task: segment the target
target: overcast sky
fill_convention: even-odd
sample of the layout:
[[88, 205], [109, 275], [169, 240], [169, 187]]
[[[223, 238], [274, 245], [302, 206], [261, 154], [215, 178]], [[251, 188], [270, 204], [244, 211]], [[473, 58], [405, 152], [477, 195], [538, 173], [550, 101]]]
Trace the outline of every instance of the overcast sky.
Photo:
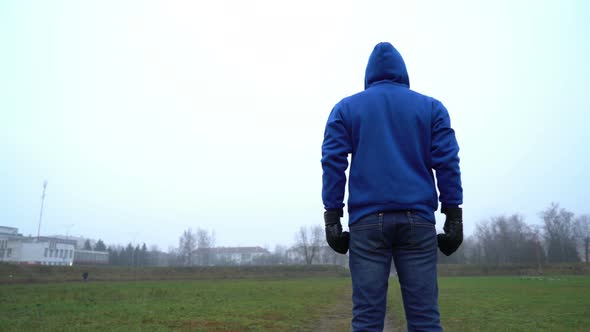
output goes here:
[[527, 223], [539, 223], [538, 212], [554, 201], [577, 214], [590, 213], [589, 141], [590, 7], [587, 1], [127, 1], [74, 1], [0, 1], [0, 225], [18, 227], [22, 234], [36, 234], [43, 180], [48, 181], [41, 234], [69, 234], [103, 239], [108, 245], [143, 242], [166, 248], [177, 245], [181, 232], [188, 227], [215, 230], [218, 246], [292, 244], [296, 230], [302, 225], [323, 224], [321, 193], [321, 146], [325, 123], [333, 104], [363, 88], [365, 66], [375, 43], [391, 41], [405, 58], [413, 90], [439, 98], [447, 106], [459, 141], [464, 190], [465, 232], [472, 233], [477, 222], [498, 214], [522, 213]]

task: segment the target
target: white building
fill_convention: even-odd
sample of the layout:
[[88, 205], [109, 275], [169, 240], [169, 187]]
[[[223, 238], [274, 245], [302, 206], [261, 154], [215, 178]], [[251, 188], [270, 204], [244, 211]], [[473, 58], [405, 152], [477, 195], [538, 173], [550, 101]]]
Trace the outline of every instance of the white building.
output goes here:
[[107, 252], [96, 251], [86, 250], [76, 250], [74, 254], [74, 259], [73, 263], [77, 265], [95, 265], [97, 264], [104, 265], [109, 263], [109, 253]]
[[76, 242], [76, 248], [84, 248], [84, 245], [87, 240], [89, 241], [92, 248], [94, 248], [96, 241], [92, 239], [88, 239], [81, 236], [63, 235], [51, 235], [50, 237], [67, 240], [72, 240]]
[[0, 226], [0, 262], [6, 262], [32, 264], [47, 265], [72, 265], [76, 246], [76, 241], [67, 240], [50, 237], [25, 237], [18, 233], [18, 228]]
[[[338, 265], [347, 266], [348, 262], [348, 254], [343, 255], [337, 253], [328, 246], [326, 245], [322, 245], [314, 248], [308, 248], [308, 252], [311, 256], [311, 250], [315, 250], [313, 256], [311, 264], [321, 264]], [[295, 246], [286, 251], [287, 261], [291, 264], [306, 264], [305, 251], [303, 247], [299, 246]]]
[[18, 229], [10, 227], [0, 226], [0, 262], [12, 261], [14, 258], [14, 246], [11, 242], [15, 239], [22, 237], [22, 235], [18, 233]]
[[216, 248], [211, 248], [213, 256], [214, 261], [218, 264], [225, 265], [245, 265], [254, 264], [260, 259], [266, 256], [270, 256], [271, 255], [269, 251], [263, 248], [259, 247], [218, 247]]

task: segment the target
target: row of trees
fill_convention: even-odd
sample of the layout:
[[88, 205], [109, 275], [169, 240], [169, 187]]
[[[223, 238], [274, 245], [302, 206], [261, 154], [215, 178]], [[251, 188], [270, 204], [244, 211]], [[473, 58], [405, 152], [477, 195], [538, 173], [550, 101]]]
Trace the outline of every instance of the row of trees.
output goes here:
[[[521, 215], [497, 216], [477, 224], [474, 234], [466, 238], [458, 251], [450, 257], [440, 254], [438, 262], [447, 263], [489, 265], [524, 264], [540, 266], [547, 263], [590, 262], [590, 215], [581, 215], [576, 217], [573, 212], [560, 207], [558, 203], [553, 203], [539, 214], [543, 223], [539, 225], [527, 224]], [[299, 254], [301, 263], [310, 264], [318, 263], [337, 264], [342, 264], [342, 255], [337, 254], [330, 250], [326, 250], [323, 227], [318, 226], [300, 228], [295, 237], [295, 246], [290, 248]]]
[[94, 246], [93, 247], [89, 239], [87, 239], [84, 244], [83, 249], [83, 250], [87, 250], [102, 251], [102, 252], [107, 251], [107, 248], [104, 242], [100, 239], [96, 242]]
[[138, 244], [134, 246], [130, 243], [126, 246], [107, 246], [100, 238], [93, 246], [88, 238], [85, 242], [84, 242], [82, 249], [109, 253], [109, 264], [119, 266], [138, 266], [157, 265], [157, 259], [162, 253], [155, 247], [149, 252], [146, 245], [144, 242], [141, 246]]
[[[497, 216], [477, 224], [474, 234], [465, 238], [464, 242], [457, 252], [449, 257], [440, 254], [439, 263], [445, 263], [489, 265], [524, 264], [541, 266], [546, 263], [551, 263], [589, 261], [590, 237], [590, 215], [575, 216], [572, 212], [562, 208], [557, 203], [553, 203], [539, 214], [543, 224], [527, 224], [521, 215]], [[221, 259], [215, 256], [215, 232], [197, 228], [194, 232], [190, 227], [181, 234], [177, 248], [169, 248], [168, 252], [164, 252], [153, 246], [148, 250], [146, 245], [107, 246], [99, 239], [92, 247], [88, 240], [83, 247], [87, 250], [108, 251], [111, 265], [132, 266], [159, 265], [186, 266], [199, 265], [204, 266], [241, 264], [229, 259]], [[295, 242], [293, 246], [277, 245], [273, 250], [251, 258], [247, 264], [265, 265], [296, 264], [330, 264], [347, 265], [347, 256], [335, 253], [326, 245], [324, 229], [321, 225], [301, 227], [295, 235]]]
[[[556, 263], [579, 262], [582, 257], [585, 262], [589, 262], [590, 238], [590, 215], [575, 216], [572, 212], [560, 207], [558, 203], [553, 203], [539, 214], [544, 224], [540, 225], [526, 224], [522, 215], [498, 216], [477, 224], [475, 233], [465, 239], [463, 244], [457, 252], [449, 257], [440, 254], [440, 263], [448, 263], [494, 265], [516, 264], [541, 265], [547, 263]], [[305, 264], [321, 263], [336, 264], [341, 264], [341, 256], [329, 250], [324, 252], [325, 244], [323, 227], [318, 226], [300, 228], [295, 237], [295, 246], [291, 249], [297, 251]], [[320, 256], [334, 254], [328, 259]]]
[[149, 252], [145, 243], [141, 246], [138, 245], [134, 246], [130, 242], [126, 247], [118, 246], [112, 246], [107, 249], [109, 253], [109, 262], [111, 265], [124, 266], [143, 266], [154, 265], [153, 260], [150, 256], [151, 252]]
[[540, 266], [545, 263], [579, 262], [581, 257], [585, 262], [589, 262], [590, 230], [590, 216], [586, 215], [575, 217], [574, 213], [561, 207], [557, 203], [553, 203], [539, 214], [544, 224], [540, 225], [533, 225], [525, 223], [523, 217], [519, 215], [493, 217], [486, 221], [479, 223], [474, 234], [466, 238], [463, 244], [455, 254], [449, 257], [440, 256], [440, 262], [445, 263], [482, 264], [489, 265], [522, 264], [536, 264]]

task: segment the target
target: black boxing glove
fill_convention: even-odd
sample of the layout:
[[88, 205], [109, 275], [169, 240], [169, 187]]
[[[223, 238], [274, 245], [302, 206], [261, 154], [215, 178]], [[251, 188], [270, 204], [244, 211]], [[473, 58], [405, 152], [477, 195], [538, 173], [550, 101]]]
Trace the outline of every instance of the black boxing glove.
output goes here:
[[463, 209], [456, 206], [443, 206], [441, 212], [446, 215], [445, 223], [443, 229], [445, 232], [437, 235], [438, 246], [442, 253], [449, 256], [457, 250], [461, 244], [463, 240], [462, 210]]
[[341, 209], [334, 209], [332, 210], [326, 210], [324, 213], [325, 229], [326, 239], [330, 247], [336, 252], [342, 254], [346, 254], [349, 248], [349, 241], [350, 237], [349, 232], [343, 232], [341, 223], [340, 218], [342, 217], [343, 213]]

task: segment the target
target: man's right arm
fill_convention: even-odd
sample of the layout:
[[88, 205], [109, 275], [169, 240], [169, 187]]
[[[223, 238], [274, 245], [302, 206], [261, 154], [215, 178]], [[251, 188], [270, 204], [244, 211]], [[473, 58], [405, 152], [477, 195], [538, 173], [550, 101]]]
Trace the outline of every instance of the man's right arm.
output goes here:
[[459, 152], [459, 147], [456, 140], [454, 131], [451, 127], [450, 118], [446, 109], [440, 102], [436, 101], [433, 107], [432, 136], [432, 147], [431, 151], [432, 163], [432, 167], [436, 172], [438, 187], [440, 195], [439, 199], [442, 205], [441, 212], [446, 215], [443, 234], [438, 234], [437, 238], [439, 250], [448, 256], [457, 251], [463, 240], [462, 209], [458, 206], [462, 204], [462, 187], [461, 183], [458, 152]]
[[437, 182], [440, 195], [439, 199], [443, 207], [456, 207], [462, 204], [463, 198], [458, 152], [459, 148], [454, 131], [451, 127], [450, 118], [447, 110], [441, 103], [435, 100], [433, 105], [432, 134], [431, 161], [432, 167], [436, 172]]

